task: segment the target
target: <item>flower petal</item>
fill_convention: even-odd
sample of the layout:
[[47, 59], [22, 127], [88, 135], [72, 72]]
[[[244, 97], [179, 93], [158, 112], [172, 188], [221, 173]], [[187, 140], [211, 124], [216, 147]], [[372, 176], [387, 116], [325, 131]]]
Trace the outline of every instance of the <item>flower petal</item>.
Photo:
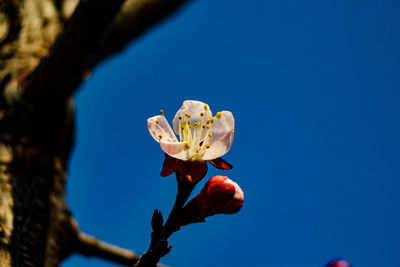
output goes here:
[[160, 145], [163, 151], [173, 158], [175, 158], [186, 161], [190, 159], [193, 155], [192, 149], [188, 149], [186, 143], [184, 142], [164, 142], [167, 140], [161, 140]]
[[[182, 106], [178, 112], [176, 114], [173, 120], [173, 128], [176, 134], [178, 135], [180, 134], [179, 123], [179, 118], [180, 116], [184, 119], [191, 122], [192, 125], [197, 122], [201, 122], [203, 118], [203, 117], [199, 114], [204, 113], [206, 119], [211, 117], [212, 113], [209, 107], [206, 103], [199, 101], [191, 100], [187, 100], [183, 102]], [[190, 114], [190, 118], [189, 119], [185, 118], [185, 113]]]
[[225, 183], [228, 183], [234, 185], [235, 189], [234, 199], [239, 201], [243, 201], [244, 199], [244, 194], [242, 190], [238, 184], [230, 179], [225, 180]]
[[204, 160], [210, 160], [215, 159], [227, 153], [229, 150], [233, 142], [234, 132], [234, 119], [232, 113], [228, 111], [222, 111], [219, 120], [217, 117], [214, 121], [211, 132], [212, 136], [205, 141], [211, 146], [203, 152], [205, 153], [200, 157]]
[[160, 142], [160, 135], [161, 137], [162, 135], [161, 140], [169, 142], [178, 142], [178, 141], [168, 122], [165, 118], [164, 116], [158, 115], [153, 117], [152, 117], [147, 120], [147, 125], [150, 133], [153, 138], [158, 142]]
[[220, 138], [220, 139], [213, 142], [208, 149], [206, 149], [204, 153], [201, 157], [202, 160], [212, 160], [220, 157], [227, 153], [232, 145], [234, 133], [233, 131], [230, 131]]

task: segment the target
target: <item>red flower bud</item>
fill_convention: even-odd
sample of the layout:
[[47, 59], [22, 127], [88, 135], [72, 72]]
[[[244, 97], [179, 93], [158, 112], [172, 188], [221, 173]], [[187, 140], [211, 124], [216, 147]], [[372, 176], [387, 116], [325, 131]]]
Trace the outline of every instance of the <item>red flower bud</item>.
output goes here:
[[203, 218], [217, 214], [222, 213], [226, 214], [230, 214], [238, 212], [241, 208], [243, 203], [244, 196], [243, 192], [236, 182], [234, 182], [225, 176], [214, 176], [207, 182], [199, 194], [189, 202], [187, 206], [191, 207], [192, 211], [196, 206], [196, 212], [199, 217]]
[[350, 267], [350, 264], [347, 262], [343, 260], [335, 259], [337, 260], [334, 260], [330, 262], [325, 266], [327, 267]]

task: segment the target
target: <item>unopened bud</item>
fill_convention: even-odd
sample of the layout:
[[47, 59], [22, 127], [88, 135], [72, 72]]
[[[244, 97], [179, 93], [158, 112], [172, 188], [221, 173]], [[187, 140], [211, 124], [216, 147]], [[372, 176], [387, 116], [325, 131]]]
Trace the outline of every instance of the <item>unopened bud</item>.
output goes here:
[[194, 212], [196, 212], [197, 217], [203, 218], [217, 214], [223, 213], [224, 214], [230, 214], [238, 212], [241, 208], [243, 203], [244, 198], [244, 194], [239, 185], [231, 180], [225, 176], [214, 176], [207, 182], [199, 194], [189, 202], [187, 206]]
[[325, 266], [327, 267], [350, 267], [350, 264], [347, 262], [343, 260], [337, 259], [335, 260], [334, 260], [330, 262]]

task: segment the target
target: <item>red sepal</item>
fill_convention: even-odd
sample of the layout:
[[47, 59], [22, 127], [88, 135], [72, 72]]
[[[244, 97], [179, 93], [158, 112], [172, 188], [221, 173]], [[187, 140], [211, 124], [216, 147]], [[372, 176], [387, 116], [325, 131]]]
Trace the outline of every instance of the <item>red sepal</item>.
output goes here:
[[173, 158], [171, 157], [167, 154], [165, 154], [165, 158], [162, 169], [161, 174], [162, 177], [165, 177], [170, 175], [175, 171], [175, 167], [177, 163], [178, 159]]
[[191, 183], [196, 183], [202, 179], [206, 175], [207, 171], [207, 166], [206, 162], [194, 161], [183, 161], [172, 157], [165, 153], [165, 158], [161, 174], [162, 178], [170, 175], [175, 171], [180, 179], [187, 179]]
[[206, 162], [194, 161], [186, 161], [178, 160], [176, 166], [175, 165], [175, 170], [178, 176], [182, 179], [186, 179], [191, 183], [196, 183], [202, 179], [207, 173], [207, 166]]
[[219, 157], [220, 158], [212, 159], [214, 160], [209, 160], [210, 164], [212, 164], [215, 168], [223, 170], [229, 170], [233, 168], [233, 166], [223, 159]]

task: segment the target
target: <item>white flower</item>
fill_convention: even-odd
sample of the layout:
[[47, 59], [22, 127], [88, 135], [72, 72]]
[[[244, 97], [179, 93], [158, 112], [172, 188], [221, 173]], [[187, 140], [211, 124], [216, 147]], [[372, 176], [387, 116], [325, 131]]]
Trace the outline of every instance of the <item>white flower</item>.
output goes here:
[[[173, 120], [173, 130], [164, 116], [163, 111], [160, 111], [161, 115], [152, 117], [147, 120], [148, 129], [153, 138], [159, 143], [163, 151], [171, 157], [186, 161], [190, 160], [195, 161], [213, 160], [227, 153], [231, 146], [233, 141], [234, 131], [234, 119], [231, 111], [224, 111], [216, 113], [215, 117], [212, 117], [212, 113], [208, 105], [200, 101], [186, 100], [180, 109], [176, 114]], [[179, 141], [174, 133], [175, 132], [179, 137]]]

